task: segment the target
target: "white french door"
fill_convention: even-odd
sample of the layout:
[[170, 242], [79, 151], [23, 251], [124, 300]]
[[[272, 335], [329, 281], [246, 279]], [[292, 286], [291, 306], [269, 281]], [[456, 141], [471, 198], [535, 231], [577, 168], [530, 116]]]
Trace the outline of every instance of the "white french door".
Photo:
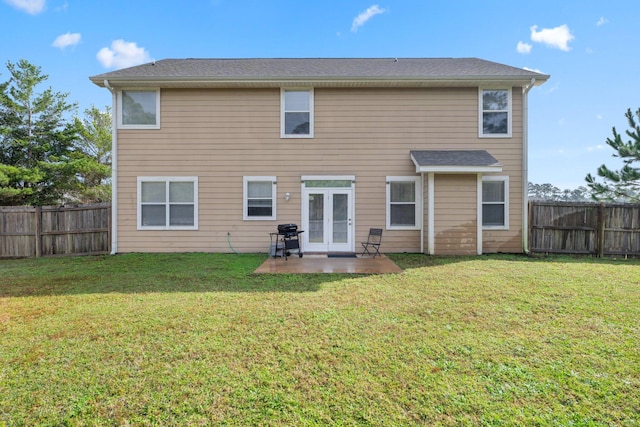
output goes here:
[[305, 188], [303, 192], [303, 228], [304, 232], [302, 235], [305, 252], [353, 252], [353, 188]]

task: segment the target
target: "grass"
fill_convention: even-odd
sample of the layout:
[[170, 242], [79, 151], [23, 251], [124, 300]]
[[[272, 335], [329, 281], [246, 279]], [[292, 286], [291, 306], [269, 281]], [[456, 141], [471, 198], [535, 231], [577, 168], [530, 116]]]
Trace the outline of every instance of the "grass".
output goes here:
[[603, 260], [562, 257], [540, 259], [512, 256], [443, 258], [414, 255], [391, 256], [406, 272], [399, 275], [255, 275], [251, 273], [266, 258], [261, 255], [186, 254], [162, 255], [132, 254], [117, 256], [12, 260], [0, 260], [0, 425], [256, 425], [271, 426], [298, 425], [381, 426], [428, 425], [556, 425], [587, 426], [640, 424], [640, 262], [636, 260]]

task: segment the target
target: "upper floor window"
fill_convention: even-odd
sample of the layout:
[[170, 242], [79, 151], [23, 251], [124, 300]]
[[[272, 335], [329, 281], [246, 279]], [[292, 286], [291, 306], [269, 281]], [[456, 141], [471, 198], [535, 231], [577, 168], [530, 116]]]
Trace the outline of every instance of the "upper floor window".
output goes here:
[[173, 229], [190, 230], [196, 230], [198, 226], [198, 177], [138, 177], [138, 229], [169, 230]]
[[419, 177], [387, 177], [387, 216], [387, 229], [416, 229], [420, 227], [421, 204], [421, 182]]
[[511, 123], [512, 119], [511, 106], [511, 89], [479, 89], [479, 137], [511, 137]]
[[508, 177], [502, 176], [484, 176], [482, 183], [482, 224], [484, 229], [509, 229], [509, 209], [508, 196], [509, 194]]
[[118, 93], [118, 127], [125, 129], [160, 129], [160, 90], [123, 90]]
[[313, 89], [282, 89], [281, 94], [281, 137], [296, 138], [309, 138], [313, 137], [313, 124], [314, 126], [313, 114], [314, 94]]

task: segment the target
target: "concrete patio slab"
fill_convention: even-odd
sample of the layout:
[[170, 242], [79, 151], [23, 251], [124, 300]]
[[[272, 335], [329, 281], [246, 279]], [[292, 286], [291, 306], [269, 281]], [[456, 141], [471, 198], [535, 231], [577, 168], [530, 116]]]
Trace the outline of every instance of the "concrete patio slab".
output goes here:
[[375, 258], [369, 257], [343, 258], [329, 258], [325, 255], [309, 255], [305, 254], [303, 258], [294, 255], [286, 259], [280, 257], [276, 258], [270, 257], [258, 268], [253, 272], [258, 274], [269, 273], [273, 274], [284, 273], [343, 273], [366, 274], [394, 274], [401, 273], [404, 271], [384, 255]]

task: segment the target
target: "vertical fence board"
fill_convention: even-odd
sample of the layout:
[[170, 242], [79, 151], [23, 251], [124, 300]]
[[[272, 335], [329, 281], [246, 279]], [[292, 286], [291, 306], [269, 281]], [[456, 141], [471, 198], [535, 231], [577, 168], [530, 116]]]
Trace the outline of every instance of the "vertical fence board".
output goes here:
[[111, 204], [97, 204], [68, 207], [47, 206], [41, 207], [0, 207], [0, 258], [8, 258], [42, 256], [110, 253]]
[[530, 251], [534, 253], [550, 253], [589, 254], [599, 256], [623, 255], [628, 256], [640, 256], [640, 204], [610, 204], [531, 201], [529, 205], [530, 219], [529, 233]]
[[[587, 254], [601, 256], [640, 256], [640, 204], [604, 204], [530, 201], [529, 206], [529, 249], [533, 253]], [[111, 249], [111, 204], [101, 204], [72, 207], [0, 207], [0, 258], [109, 253]]]

